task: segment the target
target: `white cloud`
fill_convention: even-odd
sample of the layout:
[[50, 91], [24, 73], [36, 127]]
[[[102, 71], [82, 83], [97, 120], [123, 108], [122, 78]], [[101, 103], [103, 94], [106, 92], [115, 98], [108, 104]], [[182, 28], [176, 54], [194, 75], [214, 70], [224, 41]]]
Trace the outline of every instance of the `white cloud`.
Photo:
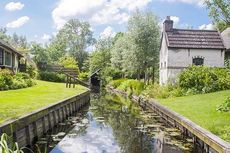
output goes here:
[[152, 1], [152, 0], [116, 0], [84, 0], [85, 1], [79, 0], [60, 0], [60, 1], [57, 5], [57, 7], [52, 11], [52, 15], [56, 28], [60, 28], [65, 24], [68, 19], [73, 18], [88, 19], [89, 22], [93, 24], [98, 24], [98, 25], [110, 23], [117, 23], [122, 24], [120, 23], [128, 22], [127, 21], [129, 17], [129, 13], [133, 11], [137, 8], [141, 9], [142, 8], [148, 5], [148, 3]]
[[170, 19], [174, 21], [173, 22], [175, 26], [179, 25], [180, 19], [179, 17], [175, 16], [170, 16]]
[[21, 10], [24, 6], [25, 5], [20, 2], [9, 2], [11, 3], [8, 3], [5, 5], [5, 9], [9, 11]]
[[106, 27], [102, 33], [100, 33], [100, 37], [103, 39], [104, 38], [114, 37], [116, 35], [116, 31], [115, 33], [113, 29], [111, 26], [107, 26], [109, 27]]
[[214, 25], [210, 23], [211, 24], [204, 24], [200, 26], [199, 27], [200, 30], [214, 30], [215, 28], [215, 26]]
[[51, 37], [51, 36], [47, 34], [43, 34], [43, 36], [41, 38], [42, 40], [47, 41], [52, 38]]
[[161, 1], [174, 2], [180, 2], [188, 4], [194, 4], [199, 6], [202, 7], [204, 6], [204, 1], [206, 0], [159, 0]]
[[30, 18], [28, 16], [25, 16], [21, 17], [16, 20], [9, 23], [7, 23], [6, 27], [11, 28], [17, 28], [22, 26], [29, 21]]

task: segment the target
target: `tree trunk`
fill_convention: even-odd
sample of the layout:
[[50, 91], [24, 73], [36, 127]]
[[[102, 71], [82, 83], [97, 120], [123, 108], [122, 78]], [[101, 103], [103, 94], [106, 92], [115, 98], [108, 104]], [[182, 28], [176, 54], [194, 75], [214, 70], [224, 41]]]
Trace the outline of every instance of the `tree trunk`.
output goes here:
[[152, 82], [154, 85], [155, 81], [155, 67], [153, 67], [153, 71], [152, 74], [153, 72], [152, 76], [153, 74], [152, 78]]

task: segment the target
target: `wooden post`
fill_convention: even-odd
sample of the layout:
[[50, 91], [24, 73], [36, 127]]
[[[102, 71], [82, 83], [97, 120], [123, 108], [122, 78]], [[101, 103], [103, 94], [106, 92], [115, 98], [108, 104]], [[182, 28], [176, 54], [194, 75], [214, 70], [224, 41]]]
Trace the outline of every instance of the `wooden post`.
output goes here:
[[71, 88], [71, 76], [69, 79], [69, 88]]
[[76, 81], [74, 77], [73, 88], [75, 88], [75, 85]]
[[68, 80], [69, 78], [66, 74], [66, 88], [68, 88]]

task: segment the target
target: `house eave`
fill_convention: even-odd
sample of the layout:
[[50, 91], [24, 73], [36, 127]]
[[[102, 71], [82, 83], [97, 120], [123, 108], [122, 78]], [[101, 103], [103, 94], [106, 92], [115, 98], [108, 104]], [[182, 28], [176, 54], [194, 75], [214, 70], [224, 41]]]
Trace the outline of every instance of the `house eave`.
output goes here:
[[0, 41], [0, 47], [1, 45], [4, 49], [5, 48], [10, 51], [15, 53], [16, 54], [20, 57], [25, 57], [15, 49], [9, 45], [2, 41]]
[[209, 50], [226, 50], [226, 48], [211, 48], [197, 47], [176, 47], [168, 46], [169, 49], [196, 49]]

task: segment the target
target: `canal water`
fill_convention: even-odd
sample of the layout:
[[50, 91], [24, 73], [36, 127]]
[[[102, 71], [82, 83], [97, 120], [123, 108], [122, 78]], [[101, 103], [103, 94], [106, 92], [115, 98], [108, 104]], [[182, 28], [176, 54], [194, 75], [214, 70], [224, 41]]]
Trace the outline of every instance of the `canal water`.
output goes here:
[[163, 122], [161, 118], [148, 109], [144, 110], [128, 99], [116, 95], [96, 96], [94, 95], [91, 99], [90, 106], [85, 108], [84, 110], [69, 118], [57, 127], [49, 134], [45, 137], [39, 140], [36, 145], [40, 152], [63, 153], [198, 153], [197, 147], [194, 147], [192, 139], [184, 137], [178, 130], [170, 127]]

